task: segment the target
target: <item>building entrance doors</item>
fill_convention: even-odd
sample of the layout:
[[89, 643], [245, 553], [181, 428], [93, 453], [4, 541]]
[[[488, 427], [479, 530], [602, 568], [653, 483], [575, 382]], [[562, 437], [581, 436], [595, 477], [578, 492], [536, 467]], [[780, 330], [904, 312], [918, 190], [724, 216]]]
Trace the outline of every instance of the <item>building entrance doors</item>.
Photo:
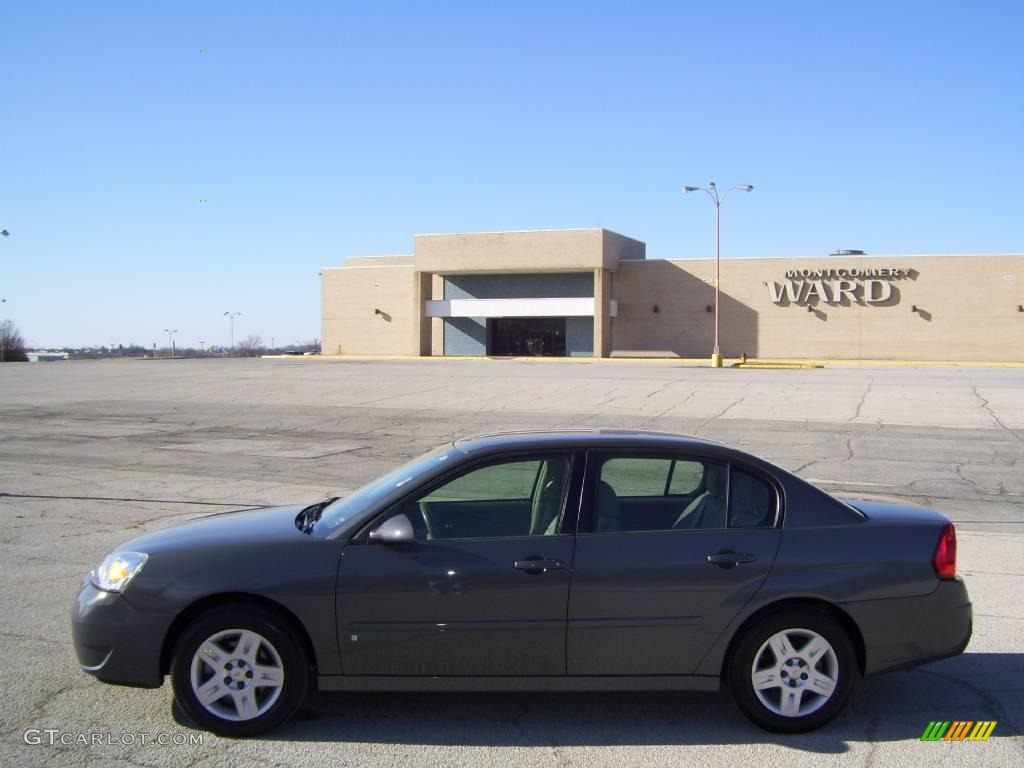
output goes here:
[[491, 318], [487, 324], [487, 354], [491, 356], [566, 356], [566, 318]]

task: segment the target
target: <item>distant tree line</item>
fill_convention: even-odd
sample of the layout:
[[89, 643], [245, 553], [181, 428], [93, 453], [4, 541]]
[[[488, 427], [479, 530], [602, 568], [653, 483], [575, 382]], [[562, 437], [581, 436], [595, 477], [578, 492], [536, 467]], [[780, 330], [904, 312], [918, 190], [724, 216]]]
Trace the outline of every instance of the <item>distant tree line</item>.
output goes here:
[[24, 341], [15, 323], [9, 319], [0, 322], [0, 362], [27, 362], [28, 358]]
[[[250, 335], [236, 344], [234, 351], [227, 346], [212, 345], [203, 349], [175, 347], [173, 356], [181, 358], [253, 357], [268, 354], [300, 353], [319, 351], [319, 339], [269, 348], [265, 346], [261, 337], [257, 335]], [[169, 346], [155, 347], [147, 347], [132, 343], [101, 346], [47, 348], [53, 351], [65, 352], [73, 359], [145, 358], [152, 357], [162, 358], [171, 356], [171, 350]], [[6, 321], [0, 328], [0, 333], [6, 341], [4, 348], [6, 360], [8, 349], [20, 348], [22, 357], [14, 359], [27, 360], [26, 351], [35, 351], [26, 347], [13, 322]]]

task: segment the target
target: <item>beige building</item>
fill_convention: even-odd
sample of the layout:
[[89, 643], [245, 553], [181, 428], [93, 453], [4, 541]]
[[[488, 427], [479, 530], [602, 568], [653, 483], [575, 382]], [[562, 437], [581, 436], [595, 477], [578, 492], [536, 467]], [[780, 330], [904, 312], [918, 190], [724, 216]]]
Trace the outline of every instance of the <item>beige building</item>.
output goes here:
[[[325, 355], [572, 356], [601, 357], [710, 357], [714, 340], [715, 260], [647, 260], [644, 243], [603, 229], [416, 235], [412, 255], [349, 257], [344, 266], [322, 271], [322, 350]], [[721, 263], [720, 344], [725, 357], [821, 359], [1024, 361], [1024, 254], [924, 255], [875, 256], [852, 253], [811, 258], [722, 259]]]

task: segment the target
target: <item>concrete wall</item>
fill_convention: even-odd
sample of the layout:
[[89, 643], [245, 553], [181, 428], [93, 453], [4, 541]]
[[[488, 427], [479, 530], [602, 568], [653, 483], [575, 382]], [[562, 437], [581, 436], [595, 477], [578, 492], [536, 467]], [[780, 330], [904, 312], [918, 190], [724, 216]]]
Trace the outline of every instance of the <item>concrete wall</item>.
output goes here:
[[486, 356], [487, 331], [485, 318], [461, 318], [444, 318], [443, 344], [444, 356]]
[[602, 266], [606, 269], [613, 270], [617, 269], [619, 262], [626, 260], [642, 260], [646, 258], [646, 245], [642, 242], [608, 230], [602, 230], [603, 260]]
[[[441, 298], [447, 293], [488, 298], [526, 296], [594, 296], [602, 308], [600, 317], [568, 320], [569, 353], [582, 354], [582, 322], [589, 322], [599, 344], [616, 356], [709, 357], [713, 344], [714, 260], [644, 260], [636, 242], [602, 230], [417, 237], [417, 256], [349, 258], [345, 269], [324, 269], [322, 281], [322, 347], [325, 354], [434, 354], [483, 354], [486, 341], [485, 322], [418, 321], [423, 297]], [[884, 256], [722, 260], [721, 347], [726, 357], [799, 358], [1024, 361], [1024, 268], [1024, 255]], [[893, 290], [888, 300], [874, 305], [858, 297], [829, 302], [817, 297], [773, 304], [767, 286], [786, 282], [788, 269], [853, 269], [898, 268], [909, 273], [884, 280]], [[463, 274], [449, 267], [477, 263], [482, 252], [490, 272], [537, 264], [536, 272], [487, 276]], [[421, 248], [446, 275], [415, 279]], [[605, 307], [611, 298], [618, 302], [618, 318], [607, 318]], [[614, 271], [600, 266], [610, 252], [618, 268]], [[598, 266], [580, 272], [581, 264], [597, 262]], [[436, 245], [455, 246], [454, 253]]]
[[566, 322], [566, 350], [567, 356], [574, 356], [591, 357], [594, 353], [594, 319], [589, 317], [567, 317]]
[[[721, 348], [726, 357], [799, 358], [1024, 361], [1024, 313], [1017, 310], [1024, 302], [1024, 255], [980, 255], [976, 256], [905, 256], [829, 257], [806, 259], [724, 259], [721, 268]], [[612, 320], [612, 355], [708, 357], [713, 345], [713, 314], [705, 310], [714, 303], [714, 260], [670, 261], [653, 260], [644, 262], [622, 262], [613, 279], [612, 297], [618, 300], [619, 317]], [[827, 303], [814, 296], [809, 302], [772, 303], [767, 283], [782, 284], [787, 270], [830, 268], [872, 269], [881, 267], [908, 268], [910, 275], [887, 280], [892, 286], [891, 298], [874, 306], [863, 301]]]
[[321, 283], [321, 346], [323, 354], [376, 355], [409, 355], [418, 353], [418, 336], [414, 319], [414, 274], [411, 257], [405, 257], [404, 264], [395, 257], [385, 257], [380, 266], [362, 266], [377, 263], [374, 259], [351, 259], [346, 263], [360, 266], [322, 270]]
[[644, 259], [645, 247], [643, 243], [603, 229], [584, 229], [432, 235], [415, 236], [415, 264], [417, 269], [426, 272], [452, 274], [460, 273], [513, 272], [590, 271], [597, 268], [616, 269], [619, 258]]

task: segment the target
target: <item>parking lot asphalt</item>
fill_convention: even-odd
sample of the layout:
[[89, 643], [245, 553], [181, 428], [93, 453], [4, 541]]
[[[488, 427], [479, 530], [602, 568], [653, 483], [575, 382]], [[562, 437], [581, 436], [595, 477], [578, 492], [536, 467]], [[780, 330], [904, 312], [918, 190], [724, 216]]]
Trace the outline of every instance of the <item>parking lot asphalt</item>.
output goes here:
[[[325, 766], [386, 765], [449, 766], [815, 765], [838, 760], [848, 766], [1024, 765], [1024, 400], [1024, 368], [860, 368], [801, 370], [718, 370], [681, 364], [603, 363], [564, 364], [511, 361], [322, 361], [276, 360], [83, 361], [0, 366], [0, 606], [4, 622], [0, 630], [0, 764], [14, 766]], [[67, 614], [79, 581], [111, 548], [127, 538], [204, 514], [259, 505], [307, 502], [347, 492], [388, 468], [454, 437], [490, 431], [570, 426], [636, 427], [694, 434], [754, 452], [842, 497], [896, 500], [938, 508], [958, 524], [960, 564], [975, 605], [975, 633], [966, 655], [861, 682], [846, 712], [819, 732], [798, 736], [772, 736], [749, 725], [724, 694], [315, 694], [293, 722], [261, 739], [234, 742], [203, 733], [202, 745], [153, 744], [160, 733], [179, 740], [200, 734], [172, 711], [170, 689], [142, 690], [106, 686], [81, 673], [71, 651]], [[983, 743], [925, 743], [918, 740], [930, 720], [997, 720], [992, 739]]]

